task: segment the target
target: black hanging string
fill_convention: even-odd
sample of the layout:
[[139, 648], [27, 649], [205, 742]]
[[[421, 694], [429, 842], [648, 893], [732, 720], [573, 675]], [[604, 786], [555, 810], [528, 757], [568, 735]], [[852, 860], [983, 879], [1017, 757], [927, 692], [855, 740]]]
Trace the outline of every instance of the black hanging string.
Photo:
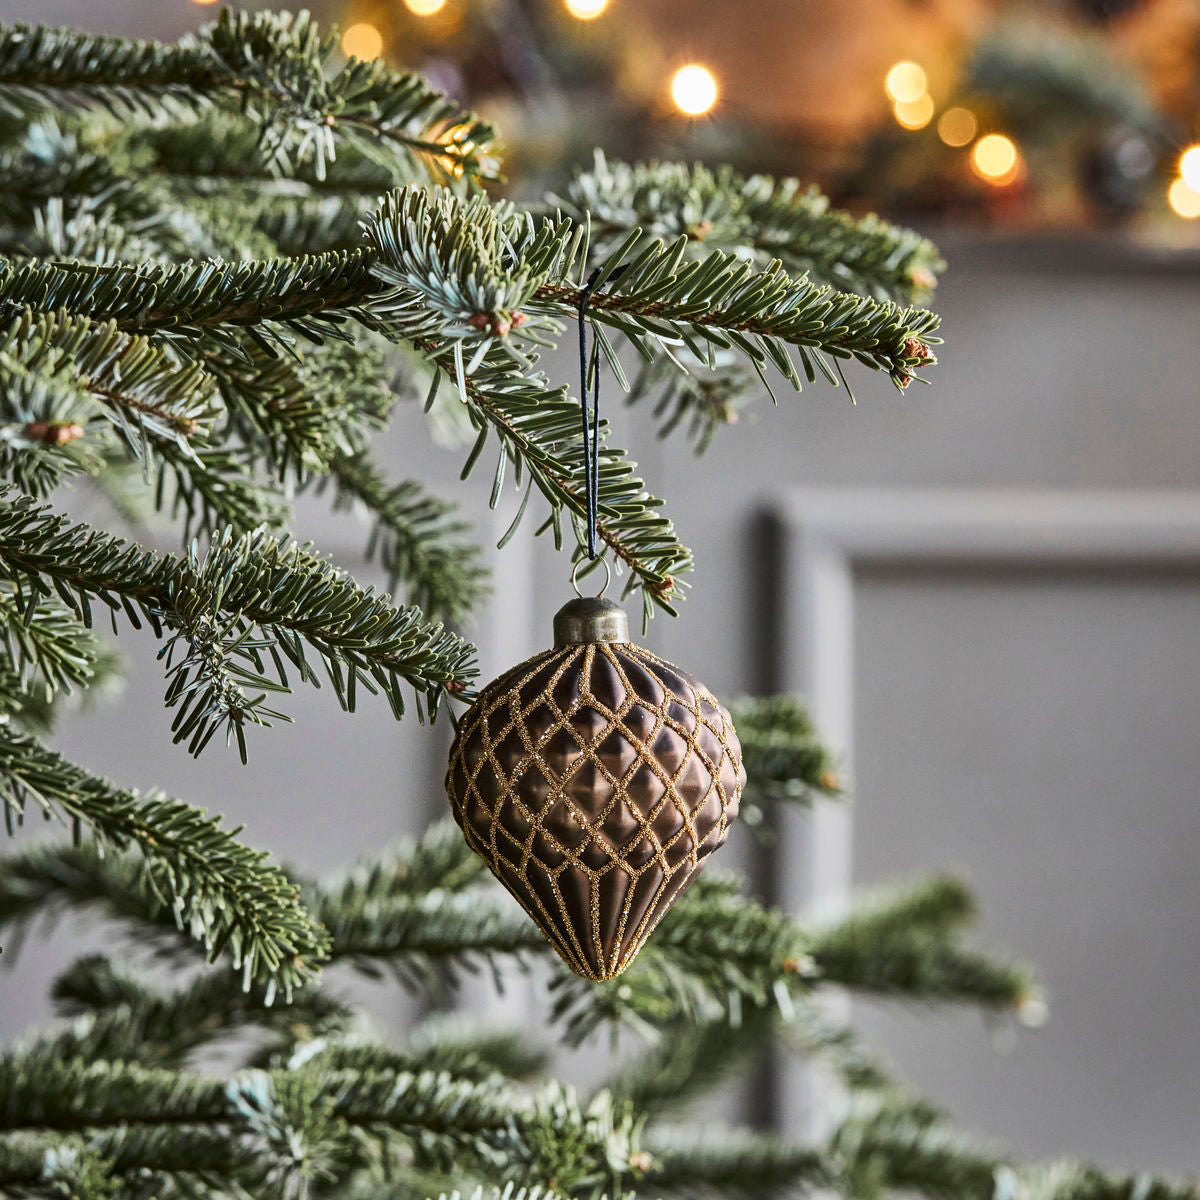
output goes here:
[[[588, 416], [588, 372], [587, 309], [603, 268], [597, 267], [591, 273], [580, 291], [577, 305], [580, 361], [580, 383], [581, 427], [583, 439], [588, 557], [594, 561], [598, 556], [597, 537], [599, 477], [599, 387], [600, 365], [597, 357], [592, 390], [592, 405], [590, 431]], [[610, 274], [609, 279], [616, 280], [625, 269], [624, 265]]]
[[600, 276], [599, 265], [580, 289], [580, 301], [577, 306], [580, 313], [580, 416], [583, 434], [583, 480], [588, 512], [588, 558], [596, 558], [596, 514], [600, 501], [600, 363], [597, 359], [592, 401], [592, 430], [588, 431], [588, 305]]

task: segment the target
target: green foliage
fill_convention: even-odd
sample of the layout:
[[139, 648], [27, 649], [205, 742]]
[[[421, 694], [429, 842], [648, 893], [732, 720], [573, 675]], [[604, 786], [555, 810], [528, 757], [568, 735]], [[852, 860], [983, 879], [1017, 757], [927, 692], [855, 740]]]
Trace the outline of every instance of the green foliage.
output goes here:
[[742, 177], [726, 166], [715, 170], [700, 164], [610, 162], [597, 150], [591, 170], [577, 172], [561, 196], [551, 197], [558, 210], [591, 227], [592, 235], [605, 252], [614, 249], [637, 227], [669, 244], [686, 237], [690, 256], [703, 257], [711, 247], [749, 254], [760, 267], [778, 257], [789, 272], [808, 273], [815, 282], [878, 299], [908, 304], [926, 299], [945, 264], [931, 242], [910, 230], [892, 225], [874, 216], [858, 220], [829, 207], [828, 200], [814, 187], [806, 187], [795, 179], [776, 180], [762, 176]]
[[398, 717], [404, 710], [401, 683], [412, 684], [434, 714], [446, 689], [462, 692], [473, 675], [472, 648], [412, 607], [398, 610], [301, 546], [256, 532], [236, 539], [229, 533], [211, 543], [205, 555], [193, 544], [186, 557], [152, 554], [117, 538], [74, 524], [25, 498], [0, 497], [0, 578], [8, 580], [17, 594], [33, 599], [58, 596], [90, 625], [92, 600], [98, 600], [139, 628], [143, 618], [157, 635], [169, 634], [159, 655], [167, 661], [167, 705], [178, 708], [173, 727], [176, 742], [189, 740], [189, 750], [197, 755], [221, 727], [246, 759], [245, 724], [267, 724], [283, 715], [263, 704], [267, 694], [290, 691], [285, 658], [303, 682], [320, 685], [305, 648], [317, 654], [343, 708], [353, 712], [359, 687], [384, 694]]
[[[0, 930], [87, 905], [98, 906], [177, 973], [165, 987], [144, 967], [94, 954], [73, 964], [54, 984], [58, 1011], [72, 1023], [0, 1056], [0, 1187], [24, 1196], [227, 1196], [427, 1197], [450, 1187], [502, 1196], [554, 1194], [580, 1198], [789, 1196], [818, 1188], [867, 1199], [899, 1192], [992, 1200], [994, 1185], [1016, 1200], [1191, 1199], [1195, 1191], [1155, 1179], [1132, 1181], [1073, 1164], [1026, 1172], [956, 1132], [939, 1112], [903, 1093], [849, 1030], [830, 1020], [819, 1000], [823, 986], [1012, 1008], [1030, 988], [1025, 974], [960, 947], [974, 907], [962, 883], [944, 878], [867, 900], [831, 926], [799, 923], [742, 895], [734, 878], [708, 872], [669, 913], [630, 971], [599, 985], [570, 974], [470, 852], [453, 822], [446, 821], [341, 875], [300, 885], [304, 906], [318, 921], [328, 970], [392, 971], [410, 987], [441, 996], [449, 982], [476, 963], [539, 962], [554, 969], [548, 1018], [571, 1043], [604, 1025], [651, 1039], [590, 1098], [542, 1081], [546, 1048], [531, 1036], [439, 1016], [412, 1029], [400, 1045], [382, 1045], [323, 980], [275, 997], [271, 971], [247, 987], [228, 946], [219, 964], [200, 968], [195, 942], [147, 884], [147, 867], [128, 854], [39, 846], [6, 860], [0, 875]], [[717, 1089], [734, 1083], [783, 1045], [833, 1069], [850, 1089], [850, 1104], [827, 1138], [803, 1142], [696, 1124], [695, 1108]], [[766, 778], [786, 796], [820, 785], [829, 759], [794, 700], [741, 702]], [[215, 1056], [233, 1064], [225, 1079], [203, 1073]]]
[[974, 918], [973, 902], [963, 882], [951, 877], [936, 877], [907, 891], [889, 891], [867, 900], [847, 917], [816, 932], [808, 950], [821, 977], [870, 993], [926, 996], [932, 999], [968, 1000], [987, 1007], [1018, 1012], [1034, 997], [1034, 985], [1027, 969], [961, 947], [957, 940], [963, 926]]
[[[398, 718], [412, 687], [419, 717], [472, 687], [473, 649], [439, 622], [467, 623], [488, 591], [479, 555], [452, 506], [414, 480], [390, 481], [374, 449], [398, 398], [421, 388], [474, 434], [464, 478], [492, 443], [491, 505], [511, 486], [524, 495], [510, 538], [536, 491], [541, 527], [580, 556], [585, 495], [578, 398], [538, 361], [572, 329], [589, 278], [594, 373], [604, 366], [631, 398], [653, 402], [662, 434], [685, 428], [701, 448], [736, 415], [749, 382], [844, 382], [853, 361], [905, 387], [933, 362], [937, 316], [921, 308], [942, 265], [931, 243], [873, 217], [855, 221], [800, 185], [695, 165], [596, 163], [559, 197], [524, 208], [481, 192], [497, 171], [491, 128], [413, 75], [379, 63], [345, 62], [307, 14], [229, 13], [174, 46], [41, 28], [0, 27], [0, 509], [0, 790], [10, 825], [37, 811], [75, 827], [75, 845], [34, 844], [3, 860], [0, 923], [10, 953], [35, 921], [91, 908], [123, 933], [121, 958], [91, 954], [68, 967], [53, 987], [63, 1026], [0, 1053], [0, 1192], [28, 1197], [412, 1200], [457, 1187], [481, 1200], [782, 1195], [821, 1186], [864, 1198], [898, 1190], [981, 1198], [995, 1182], [1015, 1200], [1133, 1197], [1132, 1182], [1071, 1165], [1023, 1173], [954, 1134], [939, 1114], [903, 1094], [855, 1036], [821, 1010], [824, 987], [1018, 1012], [1032, 994], [1028, 973], [963, 945], [972, 905], [962, 884], [941, 879], [861, 905], [833, 924], [803, 922], [742, 894], [738, 880], [709, 871], [673, 909], [628, 973], [601, 985], [570, 975], [448, 822], [333, 879], [309, 881], [277, 868], [202, 811], [153, 791], [138, 793], [88, 773], [43, 743], [60, 697], [93, 689], [111, 672], [111, 653], [92, 627], [97, 608], [157, 639], [174, 739], [198, 754], [219, 732], [247, 755], [246, 727], [285, 719], [273, 697], [325, 676], [344, 709], [380, 692]], [[545, 1080], [545, 1040], [434, 1015], [390, 1046], [333, 989], [339, 974], [391, 975], [437, 1007], [465, 973], [486, 968], [496, 979], [528, 967], [550, 1029], [572, 1044], [600, 1031], [646, 1038], [645, 1049], [589, 1097]], [[728, 1129], [697, 1136], [693, 1106], [782, 1047], [826, 1064], [851, 1091], [851, 1107], [830, 1138], [803, 1144]], [[678, 604], [692, 560], [659, 499], [600, 423], [598, 529], [605, 554], [647, 615]], [[836, 767], [796, 702], [742, 701], [735, 712], [752, 778], [745, 810], [765, 830], [778, 804], [838, 794]], [[365, 588], [286, 532], [298, 489], [368, 515], [367, 552], [409, 604]], [[57, 514], [59, 490], [86, 479], [135, 525], [168, 516], [183, 550], [159, 553]], [[1135, 1194], [1177, 1200], [1192, 1193], [1150, 1179]], [[622, 358], [641, 363], [631, 388]]]
[[452, 622], [466, 620], [489, 592], [487, 571], [481, 563], [478, 548], [460, 538], [469, 526], [454, 517], [455, 507], [427, 492], [418, 481], [389, 484], [380, 469], [364, 453], [337, 457], [329, 466], [336, 490], [335, 508], [363, 507], [373, 518], [373, 527], [364, 553], [369, 562], [377, 560], [387, 574], [387, 586], [392, 592], [402, 583], [411, 602], [429, 615]]
[[1037, 142], [1055, 129], [1120, 124], [1166, 139], [1163, 121], [1139, 77], [1102, 39], [1015, 22], [980, 40], [968, 63], [962, 87], [967, 96], [1003, 110], [1006, 124], [1020, 136]]
[[[240, 830], [222, 830], [219, 818], [155, 792], [142, 795], [121, 789], [75, 766], [26, 735], [0, 724], [0, 792], [10, 833], [31, 802], [46, 814], [90, 827], [108, 850], [135, 848], [142, 853], [138, 867], [120, 869], [143, 906], [159, 909], [205, 947], [212, 959], [226, 950], [247, 981], [262, 980], [286, 990], [312, 975], [328, 952], [328, 938], [299, 901], [298, 888], [266, 860], [268, 855], [247, 848], [236, 839]], [[0, 921], [16, 916], [42, 896], [35, 877], [53, 861], [54, 852], [37, 846], [10, 866], [0, 902]], [[71, 852], [87, 878], [89, 864], [105, 861], [82, 850]]]
[[449, 175], [490, 176], [496, 167], [488, 152], [494, 134], [489, 126], [432, 89], [419, 76], [390, 70], [381, 62], [350, 62], [336, 71], [327, 70], [336, 50], [336, 36], [322, 34], [308, 14], [223, 11], [217, 21], [174, 47], [63, 30], [17, 26], [5, 29], [0, 40], [0, 101], [18, 111], [28, 104], [101, 106], [124, 118], [210, 105], [245, 114], [259, 126], [259, 144], [282, 173], [311, 161], [319, 178], [344, 142], [390, 160], [391, 169], [416, 174], [430, 167]]
[[739, 817], [755, 831], [765, 831], [772, 803], [783, 802], [807, 805], [816, 797], [836, 798], [841, 792], [841, 782], [834, 758], [821, 739], [802, 704], [793, 696], [784, 695], [767, 698], [738, 698], [730, 704], [730, 711], [737, 730], [747, 777]]

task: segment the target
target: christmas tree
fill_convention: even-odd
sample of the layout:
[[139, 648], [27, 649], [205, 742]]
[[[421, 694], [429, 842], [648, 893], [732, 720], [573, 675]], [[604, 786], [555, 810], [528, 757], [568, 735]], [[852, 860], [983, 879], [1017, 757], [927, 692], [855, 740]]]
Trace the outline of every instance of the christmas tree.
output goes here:
[[[467, 467], [494, 455], [493, 503], [511, 482], [534, 521], [580, 563], [587, 559], [588, 481], [579, 400], [539, 368], [537, 353], [587, 313], [595, 333], [593, 360], [706, 444], [751, 380], [845, 384], [844, 364], [884, 373], [901, 389], [933, 362], [935, 315], [919, 307], [941, 264], [928, 241], [876, 219], [853, 221], [795, 182], [671, 165], [597, 163], [562, 195], [525, 207], [490, 199], [483, 185], [498, 174], [493, 129], [415, 76], [377, 62], [347, 61], [305, 15], [228, 14], [175, 46], [24, 27], [0, 29], [1, 315], [0, 605], [4, 615], [0, 783], [10, 835], [43, 814], [73, 836], [17, 844], [0, 866], [0, 924], [9, 960], [30, 921], [91, 906], [130, 934], [145, 954], [83, 957], [58, 977], [51, 1000], [61, 1021], [0, 1054], [0, 1193], [17, 1196], [156, 1197], [628, 1196], [762, 1196], [820, 1189], [850, 1196], [1185, 1198], [1197, 1189], [1065, 1163], [1026, 1169], [956, 1133], [942, 1113], [909, 1094], [822, 1005], [830, 987], [1020, 1015], [1037, 1005], [1029, 972], [965, 945], [973, 904], [963, 884], [947, 877], [867, 900], [839, 920], [803, 923], [748, 896], [738, 880], [711, 867], [669, 913], [633, 965], [615, 981], [591, 982], [556, 964], [546, 939], [496, 885], [450, 821], [319, 884], [280, 867], [184, 799], [128, 790], [68, 761], [48, 744], [62, 698], [100, 685], [115, 668], [104, 625], [162, 661], [175, 741], [197, 756], [221, 738], [244, 758], [294, 686], [325, 683], [346, 710], [365, 702], [428, 718], [472, 698], [473, 648], [445, 625], [464, 626], [486, 594], [486, 574], [451, 505], [414, 482], [392, 482], [370, 452], [398, 399], [419, 390], [438, 419], [472, 431]], [[606, 562], [645, 616], [672, 612], [691, 560], [667, 516], [599, 424], [594, 528]], [[464, 970], [541, 970], [550, 981], [538, 1023], [568, 1046], [612, 1030], [642, 1039], [640, 1053], [587, 1096], [550, 1077], [544, 1040], [457, 1024], [444, 1011]], [[838, 793], [836, 766], [795, 700], [777, 697], [733, 706], [747, 775], [744, 823], [767, 833], [779, 808]], [[697, 1127], [692, 1107], [784, 1047], [821, 1065], [839, 1082], [825, 1133], [807, 1142], [786, 1131]], [[319, 490], [373, 514], [370, 548], [405, 604], [363, 586], [287, 531], [291, 496]], [[391, 975], [436, 1010], [399, 1045], [381, 1044], [338, 994], [352, 971]], [[97, 486], [123, 516], [169, 515], [180, 545], [162, 553], [64, 516], [62, 490], [74, 480]]]

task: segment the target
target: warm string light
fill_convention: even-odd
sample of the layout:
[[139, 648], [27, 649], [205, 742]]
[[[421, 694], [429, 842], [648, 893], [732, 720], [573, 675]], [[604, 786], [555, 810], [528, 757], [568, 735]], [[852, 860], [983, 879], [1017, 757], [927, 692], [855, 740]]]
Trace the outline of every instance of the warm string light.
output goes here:
[[898, 124], [909, 130], [918, 130], [928, 125], [934, 115], [935, 105], [932, 97], [928, 90], [928, 80], [924, 70], [919, 64], [909, 61], [902, 61], [892, 65], [885, 78], [885, 90], [893, 102], [893, 114]]
[[718, 91], [716, 80], [711, 71], [702, 65], [693, 63], [683, 66], [676, 71], [671, 81], [671, 95], [676, 106], [686, 115], [697, 116], [710, 110], [717, 101]]
[[931, 95], [927, 92], [911, 102], [898, 100], [894, 102], [893, 110], [896, 121], [903, 127], [910, 130], [917, 130], [925, 127], [931, 121], [935, 107]]
[[973, 170], [987, 182], [996, 186], [1003, 186], [1013, 181], [1019, 175], [1020, 161], [1019, 152], [1013, 140], [1003, 134], [991, 133], [979, 139], [972, 149], [970, 159]]
[[382, 34], [376, 27], [365, 21], [349, 26], [344, 32], [341, 39], [341, 48], [347, 57], [354, 57], [364, 61], [374, 60], [380, 56], [384, 46]]
[[445, 6], [446, 0], [404, 0], [406, 7], [415, 15], [423, 17], [435, 15]]
[[590, 20], [600, 16], [607, 8], [609, 0], [565, 0], [565, 7], [570, 15], [584, 21]]
[[946, 110], [939, 119], [937, 126], [938, 135], [945, 144], [952, 147], [961, 147], [969, 144], [976, 135], [978, 124], [975, 114], [965, 107], [955, 106]]
[[1180, 176], [1189, 188], [1196, 192], [1200, 192], [1200, 144], [1191, 146], [1182, 153], [1178, 164]]
[[198, 5], [205, 6], [217, 3], [219, 0], [194, 0], [192, 1]]
[[909, 61], [901, 61], [892, 66], [888, 72], [885, 81], [885, 88], [892, 101], [903, 103], [913, 103], [927, 93], [928, 86], [926, 73], [919, 64]]
[[1200, 216], [1200, 191], [1192, 188], [1185, 177], [1180, 176], [1170, 186], [1167, 196], [1168, 202], [1171, 208], [1177, 215], [1186, 219], [1194, 219]]

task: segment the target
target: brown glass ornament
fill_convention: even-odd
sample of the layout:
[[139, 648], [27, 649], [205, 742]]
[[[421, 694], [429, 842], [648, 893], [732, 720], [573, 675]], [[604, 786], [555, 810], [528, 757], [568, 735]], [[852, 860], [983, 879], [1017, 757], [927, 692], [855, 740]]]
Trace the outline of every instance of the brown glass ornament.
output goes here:
[[744, 776], [740, 748], [729, 714], [699, 681], [630, 640], [625, 612], [610, 601], [592, 598], [571, 601], [555, 617], [555, 647], [511, 669], [486, 688], [461, 720], [451, 752], [446, 784], [453, 813], [467, 840], [529, 914], [572, 970], [591, 979], [610, 979], [626, 969], [662, 917], [724, 840], [737, 813]]

